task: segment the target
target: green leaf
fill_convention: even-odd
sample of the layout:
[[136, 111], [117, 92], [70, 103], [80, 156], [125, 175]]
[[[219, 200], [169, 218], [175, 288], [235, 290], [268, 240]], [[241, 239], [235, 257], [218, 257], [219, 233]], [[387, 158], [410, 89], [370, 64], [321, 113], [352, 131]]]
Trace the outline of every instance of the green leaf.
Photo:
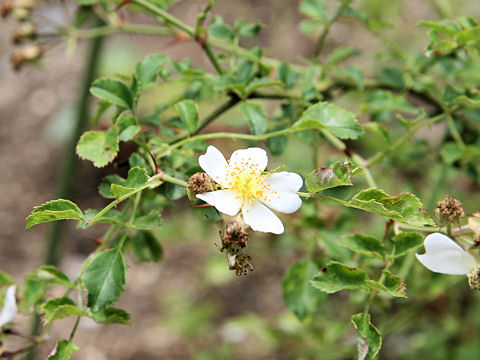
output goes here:
[[169, 60], [167, 56], [153, 54], [147, 56], [138, 63], [136, 67], [136, 76], [138, 81], [139, 89], [142, 90], [155, 81], [157, 75], [161, 69]]
[[335, 69], [333, 72], [335, 76], [345, 81], [351, 82], [352, 83], [356, 86], [358, 90], [362, 91], [364, 90], [363, 75], [362, 71], [357, 67], [353, 65], [352, 65], [341, 68]]
[[198, 107], [196, 103], [190, 100], [184, 100], [179, 102], [175, 106], [176, 110], [179, 112], [182, 122], [186, 127], [189, 134], [193, 134], [197, 128], [198, 124]]
[[157, 230], [161, 228], [162, 223], [162, 219], [159, 211], [154, 209], [147, 214], [147, 215], [135, 218], [131, 225], [134, 228], [138, 230]]
[[352, 176], [362, 175], [364, 174], [363, 169], [349, 161], [345, 160], [336, 162], [329, 168], [320, 168], [315, 170], [308, 175], [305, 181], [305, 186], [310, 193], [316, 193], [326, 189], [341, 186], [353, 185], [352, 180]]
[[399, 68], [393, 67], [385, 67], [387, 68], [383, 68], [380, 72], [380, 78], [383, 83], [387, 85], [395, 88], [400, 89], [404, 88], [405, 84], [404, 80], [404, 76], [402, 72]]
[[440, 151], [441, 156], [444, 162], [449, 165], [453, 164], [457, 160], [461, 159], [463, 153], [462, 149], [459, 148], [457, 144], [453, 142], [449, 142], [442, 145], [442, 147]]
[[101, 131], [86, 131], [81, 137], [76, 148], [77, 154], [82, 158], [93, 162], [94, 167], [103, 167], [114, 159], [119, 149], [119, 143], [118, 130], [117, 126], [112, 126], [109, 130]]
[[395, 245], [393, 256], [395, 257], [399, 257], [404, 255], [412, 250], [417, 248], [423, 244], [424, 238], [421, 234], [414, 232], [404, 232], [394, 237]]
[[366, 313], [361, 313], [352, 316], [351, 320], [353, 324], [359, 335], [358, 344], [358, 360], [370, 360], [375, 358], [378, 353], [380, 349], [382, 344], [382, 340], [381, 336], [379, 332], [376, 328], [370, 321], [370, 314]]
[[341, 237], [338, 242], [339, 244], [356, 252], [364, 254], [370, 256], [374, 256], [383, 259], [385, 254], [385, 248], [383, 243], [378, 239], [374, 237], [368, 235], [356, 234], [346, 235]]
[[128, 87], [123, 83], [119, 81], [107, 78], [102, 78], [94, 81], [90, 89], [92, 95], [124, 108], [133, 109], [133, 103], [132, 96]]
[[288, 270], [283, 280], [283, 297], [286, 304], [290, 311], [301, 320], [305, 319], [309, 314], [316, 310], [319, 304], [323, 299], [322, 294], [315, 290], [310, 283], [310, 281], [319, 270], [316, 264], [311, 261], [299, 261], [291, 266]]
[[130, 324], [130, 315], [125, 311], [121, 309], [111, 307], [99, 312], [92, 312], [90, 316], [95, 322], [105, 324], [126, 324], [126, 325]]
[[43, 320], [47, 324], [54, 321], [70, 316], [79, 315], [84, 315], [84, 312], [79, 308], [78, 308], [72, 300], [66, 297], [63, 297], [50, 300], [43, 304], [41, 308], [42, 311], [45, 315]]
[[[110, 209], [105, 213], [98, 219], [97, 219], [95, 223], [105, 223], [124, 224], [126, 220], [124, 220], [121, 212], [115, 209]], [[84, 229], [88, 228], [89, 226], [88, 222], [102, 210], [99, 209], [89, 209], [85, 211], [85, 218], [86, 224], [80, 223], [78, 227]]]
[[135, 117], [135, 116], [128, 114], [122, 114], [116, 122], [118, 128], [119, 134], [119, 141], [128, 141], [134, 138], [136, 134], [137, 134], [142, 130]]
[[416, 196], [410, 193], [402, 193], [396, 196], [391, 196], [379, 189], [375, 188], [371, 188], [362, 191], [355, 195], [347, 204], [347, 206], [374, 213], [378, 215], [387, 217], [393, 220], [403, 223], [415, 226], [434, 225], [434, 221], [426, 214], [422, 204]]
[[36, 277], [35, 273], [33, 273], [28, 275], [24, 283], [23, 289], [22, 298], [20, 305], [23, 308], [27, 308], [37, 303], [45, 296], [47, 288], [47, 283], [43, 281], [39, 281]]
[[328, 14], [327, 12], [327, 8], [325, 0], [302, 0], [300, 4], [300, 12], [309, 17], [320, 20], [326, 23]]
[[278, 68], [277, 73], [277, 77], [280, 81], [284, 83], [286, 88], [288, 89], [294, 86], [300, 76], [301, 75], [297, 72], [291, 69], [291, 68], [286, 62], [282, 62]]
[[306, 110], [304, 112], [298, 121], [294, 123], [293, 127], [300, 129], [326, 129], [333, 133], [336, 136], [343, 139], [356, 139], [362, 135], [364, 131], [360, 124], [351, 113], [330, 103], [322, 102], [311, 106]]
[[80, 348], [73, 343], [66, 340], [61, 340], [57, 342], [56, 348], [54, 354], [49, 356], [47, 360], [66, 360], [70, 359], [74, 352], [78, 351]]
[[124, 184], [125, 185], [120, 185], [113, 183], [110, 190], [112, 195], [117, 198], [122, 196], [144, 185], [148, 182], [148, 176], [145, 169], [136, 167], [129, 170], [127, 179]]
[[59, 200], [50, 201], [42, 205], [35, 207], [31, 214], [27, 218], [27, 229], [35, 225], [40, 223], [59, 220], [72, 219], [83, 221], [84, 217], [82, 212], [76, 204], [68, 200], [59, 199]]
[[271, 137], [267, 139], [266, 144], [269, 150], [272, 154], [273, 155], [282, 155], [285, 150], [288, 144], [288, 137], [284, 135], [280, 135], [280, 136]]
[[221, 16], [217, 15], [212, 19], [212, 22], [208, 30], [208, 36], [218, 38], [229, 42], [233, 40], [234, 34], [234, 33], [231, 27], [224, 23], [223, 19]]
[[69, 287], [74, 287], [68, 276], [63, 273], [53, 266], [51, 265], [44, 265], [37, 269], [35, 273], [37, 280], [62, 285]]
[[124, 289], [126, 267], [124, 258], [120, 249], [110, 249], [96, 255], [86, 266], [81, 276], [84, 284], [88, 292], [88, 306], [95, 312], [102, 310], [113, 303], [118, 300]]
[[314, 277], [311, 283], [315, 288], [327, 293], [334, 293], [346, 289], [366, 289], [366, 284], [367, 276], [364, 271], [358, 269], [352, 268], [337, 262], [330, 262], [326, 267], [322, 268], [319, 274]]
[[263, 135], [267, 128], [267, 117], [261, 106], [255, 103], [248, 102], [244, 102], [241, 107], [242, 114], [247, 118], [251, 130], [254, 135]]
[[105, 177], [102, 181], [98, 188], [100, 195], [101, 195], [106, 198], [115, 198], [115, 197], [111, 192], [111, 188], [112, 184], [115, 184], [124, 186], [126, 181], [127, 180], [118, 175], [114, 174], [115, 175], [110, 175]]
[[235, 33], [242, 36], [253, 37], [257, 36], [263, 27], [263, 25], [256, 23], [248, 23], [243, 20], [244, 19], [240, 19], [236, 21], [234, 29]]
[[343, 61], [353, 56], [357, 56], [360, 55], [360, 51], [356, 48], [352, 46], [347, 46], [343, 47], [339, 47], [332, 51], [328, 58], [325, 65], [329, 66], [334, 65]]
[[396, 275], [386, 270], [385, 269], [382, 273], [381, 281], [380, 282], [372, 280], [367, 280], [368, 287], [374, 290], [380, 290], [385, 292], [395, 297], [407, 297], [406, 289], [406, 285], [403, 279]]
[[132, 251], [137, 260], [144, 262], [157, 262], [161, 260], [163, 253], [161, 246], [158, 241], [152, 233], [148, 231], [138, 231], [131, 239], [132, 247]]
[[107, 109], [112, 105], [110, 102], [103, 100], [97, 102], [97, 111], [95, 115], [90, 121], [90, 125], [97, 125], [100, 119]]

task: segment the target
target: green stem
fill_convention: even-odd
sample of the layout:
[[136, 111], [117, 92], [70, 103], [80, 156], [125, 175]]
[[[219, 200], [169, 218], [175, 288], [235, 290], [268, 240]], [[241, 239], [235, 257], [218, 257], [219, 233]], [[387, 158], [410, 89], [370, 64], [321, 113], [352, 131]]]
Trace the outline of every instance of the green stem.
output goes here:
[[77, 316], [74, 326], [69, 337], [69, 341], [70, 343], [73, 339], [76, 332], [82, 316], [80, 315]]
[[350, 5], [353, 0], [348, 0], [343, 2], [343, 3], [337, 10], [333, 17], [325, 24], [322, 32], [317, 42], [314, 54], [314, 57], [317, 58], [320, 54], [321, 53], [325, 43], [326, 38], [329, 32], [331, 27], [338, 19], [342, 14]]
[[67, 35], [78, 38], [87, 39], [105, 36], [117, 33], [129, 33], [143, 35], [158, 35], [162, 36], [173, 35], [176, 33], [171, 29], [166, 27], [137, 24], [127, 24], [123, 23], [116, 25], [110, 25], [102, 26], [90, 29], [83, 30], [79, 30], [74, 28], [67, 28], [62, 31]]
[[465, 150], [466, 147], [464, 142], [456, 127], [454, 120], [451, 114], [447, 114], [447, 123], [450, 133], [454, 139], [457, 145], [461, 150]]

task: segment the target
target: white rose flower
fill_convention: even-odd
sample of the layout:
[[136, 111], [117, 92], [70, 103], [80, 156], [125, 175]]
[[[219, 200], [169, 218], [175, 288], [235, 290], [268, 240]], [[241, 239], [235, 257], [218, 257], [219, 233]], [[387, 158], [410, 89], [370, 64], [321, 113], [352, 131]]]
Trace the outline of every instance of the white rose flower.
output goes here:
[[428, 269], [434, 272], [445, 274], [458, 275], [467, 275], [476, 272], [476, 262], [473, 256], [466, 251], [449, 237], [440, 233], [432, 233], [425, 238], [424, 244], [426, 252], [422, 255], [416, 254], [417, 259]]
[[11, 321], [12, 321], [15, 316], [17, 312], [16, 300], [15, 295], [15, 290], [16, 288], [14, 284], [7, 289], [4, 300], [4, 306], [0, 314], [0, 328], [6, 325]]
[[236, 150], [228, 162], [219, 150], [213, 146], [209, 146], [206, 153], [199, 157], [199, 163], [203, 170], [220, 186], [220, 190], [195, 195], [200, 199], [215, 207], [220, 212], [233, 216], [241, 210], [245, 222], [255, 231], [268, 232], [279, 234], [284, 233], [284, 227], [281, 221], [270, 209], [283, 213], [290, 214], [299, 209], [302, 203], [301, 199], [297, 194], [303, 183], [302, 179], [297, 173], [288, 172], [268, 173], [264, 172], [269, 161], [265, 150], [256, 147]]

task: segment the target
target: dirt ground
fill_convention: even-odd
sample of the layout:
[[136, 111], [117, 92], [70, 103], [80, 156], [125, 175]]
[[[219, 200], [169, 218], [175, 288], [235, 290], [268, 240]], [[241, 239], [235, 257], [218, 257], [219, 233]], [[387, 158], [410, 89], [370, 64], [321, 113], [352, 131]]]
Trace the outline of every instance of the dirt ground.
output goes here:
[[[281, 294], [281, 279], [285, 270], [294, 258], [293, 254], [276, 259], [263, 258], [260, 270], [243, 279], [228, 275], [219, 283], [205, 281], [205, 266], [216, 266], [221, 255], [213, 245], [217, 238], [214, 230], [205, 234], [206, 238], [189, 239], [185, 229], [179, 236], [183, 239], [173, 237], [164, 242], [164, 258], [159, 264], [139, 264], [130, 258], [126, 291], [117, 305], [131, 313], [132, 326], [113, 325], [103, 326], [85, 320], [81, 322], [74, 342], [82, 349], [73, 359], [99, 360], [108, 359], [190, 359], [201, 350], [220, 348], [223, 342], [234, 344], [234, 353], [225, 358], [250, 359], [283, 359], [281, 349], [269, 347], [268, 341], [228, 326], [228, 319], [258, 315], [270, 321], [286, 311]], [[27, 67], [19, 72], [12, 72], [8, 59], [12, 48], [9, 37], [16, 24], [10, 19], [1, 23], [0, 42], [0, 178], [0, 270], [9, 273], [20, 284], [25, 275], [41, 264], [48, 225], [40, 225], [25, 231], [25, 219], [34, 206], [54, 198], [56, 180], [68, 132], [69, 114], [78, 94], [85, 47], [81, 43], [73, 57], [67, 58], [65, 44], [61, 44], [49, 51], [40, 67]], [[301, 17], [297, 11], [298, 1], [250, 1], [230, 0], [221, 2], [215, 8], [215, 12], [224, 14], [228, 23], [238, 16], [267, 25], [260, 38], [270, 55], [287, 60], [298, 60], [297, 55], [310, 52], [313, 44], [301, 36], [296, 28]], [[134, 63], [147, 53], [163, 53], [177, 60], [198, 52], [195, 44], [172, 45], [169, 39], [122, 35], [109, 39], [110, 50], [118, 46], [123, 49], [117, 65], [120, 71], [129, 71]], [[82, 262], [94, 247], [85, 233], [69, 225], [62, 251], [60, 269], [75, 277]], [[72, 199], [84, 208], [98, 206], [104, 202], [98, 198], [96, 187], [104, 173], [96, 171], [90, 164], [82, 162]], [[332, 29], [330, 48], [346, 42], [360, 45], [367, 49], [376, 44], [376, 40], [369, 36], [359, 37], [347, 20]], [[50, 339], [41, 347], [39, 359], [45, 358], [58, 338], [67, 337], [72, 326], [72, 320], [66, 319], [55, 325]], [[202, 1], [186, 1], [174, 7], [173, 12], [189, 23], [194, 23], [196, 12], [204, 6]], [[430, 8], [424, 2], [408, 1], [407, 9], [413, 14], [405, 21], [406, 29], [425, 17]], [[187, 321], [196, 308], [200, 308], [197, 332], [177, 325], [172, 318], [176, 316], [178, 322]], [[66, 18], [57, 2], [50, 2], [47, 13], [57, 20]], [[258, 239], [265, 242], [257, 245], [259, 252], [265, 253], [269, 239]], [[209, 68], [208, 59], [195, 57], [196, 64]], [[88, 236], [101, 236], [103, 229], [97, 228]], [[28, 331], [28, 319], [19, 319], [21, 326]], [[189, 299], [191, 305], [181, 308], [185, 298]], [[209, 316], [208, 324], [202, 322], [202, 316]], [[203, 358], [222, 358], [213, 354]]]

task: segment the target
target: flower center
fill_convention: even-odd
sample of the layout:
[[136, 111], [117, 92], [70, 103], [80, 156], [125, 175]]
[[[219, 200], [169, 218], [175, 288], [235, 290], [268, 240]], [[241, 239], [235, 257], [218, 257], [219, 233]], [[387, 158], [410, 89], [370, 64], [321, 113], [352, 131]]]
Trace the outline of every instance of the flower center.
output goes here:
[[269, 191], [270, 185], [266, 184], [265, 183], [269, 176], [269, 174], [259, 173], [256, 165], [249, 162], [242, 163], [238, 166], [232, 167], [227, 171], [228, 184], [228, 188], [234, 191], [239, 195], [236, 196], [242, 200], [242, 205], [246, 202], [252, 203], [264, 197], [265, 191]]

